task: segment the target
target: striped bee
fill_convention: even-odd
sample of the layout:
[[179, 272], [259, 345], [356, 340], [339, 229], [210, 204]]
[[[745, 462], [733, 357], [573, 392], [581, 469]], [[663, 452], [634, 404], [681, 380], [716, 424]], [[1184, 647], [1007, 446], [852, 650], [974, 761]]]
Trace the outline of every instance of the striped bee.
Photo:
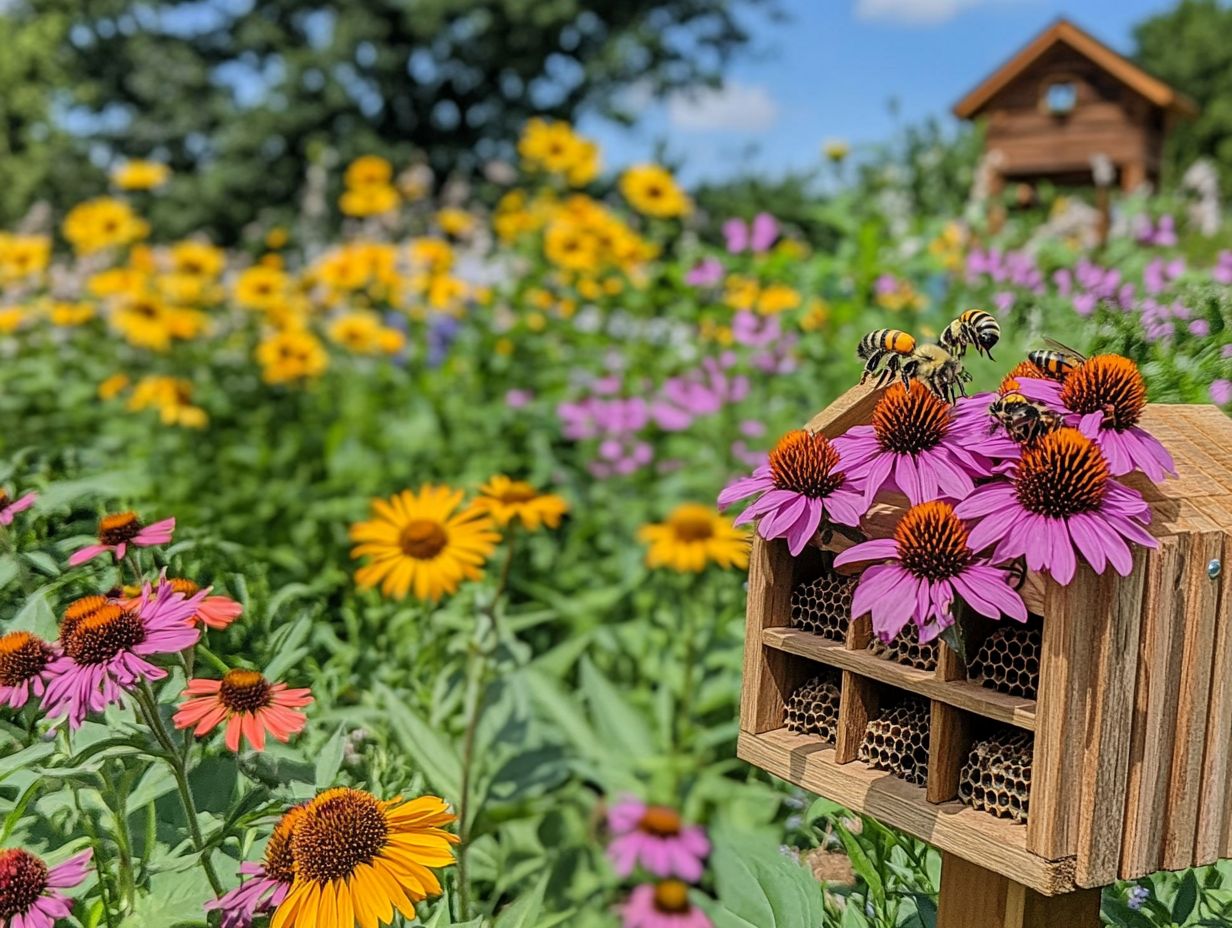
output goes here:
[[968, 346], [973, 347], [975, 351], [992, 359], [991, 349], [999, 342], [1001, 331], [998, 321], [988, 312], [978, 309], [972, 309], [964, 312], [948, 325], [939, 338], [939, 344], [955, 357], [962, 357]]
[[1087, 358], [1079, 352], [1055, 340], [1045, 337], [1044, 340], [1049, 347], [1045, 349], [1038, 349], [1027, 353], [1028, 360], [1046, 373], [1049, 377], [1061, 382], [1071, 373], [1086, 362]]
[[951, 403], [957, 394], [966, 395], [964, 383], [972, 378], [959, 361], [940, 345], [918, 343], [914, 336], [897, 329], [883, 329], [871, 332], [864, 336], [857, 349], [858, 356], [866, 362], [860, 384], [864, 383], [885, 364], [878, 377], [877, 386], [883, 386], [899, 376], [905, 388], [909, 388], [911, 380], [919, 380], [935, 394]]
[[1059, 428], [1063, 423], [1061, 417], [1041, 403], [1033, 401], [1018, 391], [1010, 391], [1001, 396], [989, 406], [989, 413], [994, 418], [989, 430], [991, 435], [999, 423], [1010, 438], [1020, 444], [1029, 443]]

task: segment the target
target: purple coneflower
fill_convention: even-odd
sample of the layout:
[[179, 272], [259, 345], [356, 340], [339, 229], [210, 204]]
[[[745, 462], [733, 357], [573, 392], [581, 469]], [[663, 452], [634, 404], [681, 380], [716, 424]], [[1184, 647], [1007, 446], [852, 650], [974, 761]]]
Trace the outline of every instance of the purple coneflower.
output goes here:
[[0, 705], [6, 705], [13, 709], [21, 709], [32, 696], [41, 697], [51, 677], [48, 668], [55, 656], [53, 648], [33, 634], [23, 631], [12, 631], [0, 637]]
[[927, 644], [954, 623], [954, 600], [960, 599], [977, 613], [996, 620], [1003, 615], [1024, 623], [1028, 616], [1025, 604], [1011, 584], [1009, 574], [979, 557], [969, 544], [969, 531], [948, 502], [934, 501], [915, 505], [900, 518], [893, 538], [877, 539], [855, 545], [836, 557], [835, 566], [871, 560], [884, 562], [867, 567], [861, 575], [854, 594], [852, 616], [857, 618], [871, 612], [874, 631], [886, 644], [894, 640], [911, 621], [918, 627], [920, 641]]
[[56, 921], [68, 917], [71, 912], [71, 903], [60, 891], [78, 886], [84, 879], [93, 851], [86, 850], [53, 867], [49, 867], [41, 858], [21, 848], [0, 850], [0, 924], [8, 928], [52, 928]]
[[722, 509], [741, 499], [760, 494], [733, 522], [737, 526], [759, 519], [758, 531], [764, 539], [786, 538], [792, 555], [798, 555], [815, 535], [824, 520], [850, 526], [857, 526], [867, 509], [863, 503], [860, 486], [839, 468], [843, 464], [836, 446], [820, 433], [796, 430], [785, 434], [770, 453], [768, 463], [754, 470], [751, 476], [738, 479], [722, 491], [717, 499]]
[[1047, 570], [1060, 584], [1068, 584], [1076, 573], [1076, 549], [1098, 574], [1110, 563], [1123, 577], [1133, 568], [1127, 540], [1154, 548], [1158, 543], [1143, 526], [1150, 521], [1150, 509], [1140, 494], [1110, 478], [1108, 464], [1098, 445], [1080, 431], [1066, 427], [1044, 436], [1024, 451], [1022, 458], [1009, 466], [1007, 478], [982, 485], [954, 509], [959, 518], [979, 520], [970, 533], [970, 545], [976, 552], [997, 545], [993, 559], [998, 562], [1024, 556], [1030, 570]]
[[653, 884], [642, 884], [633, 889], [628, 900], [621, 909], [624, 928], [712, 928], [712, 923], [702, 910], [692, 904], [689, 899], [689, 888], [685, 883], [675, 880], [668, 880]]
[[1128, 359], [1117, 355], [1098, 355], [1089, 359], [1068, 375], [1063, 383], [1040, 380], [1021, 380], [1019, 388], [1025, 396], [1052, 405], [1063, 413], [1067, 425], [1075, 426], [1096, 442], [1105, 457], [1112, 477], [1140, 470], [1154, 481], [1162, 480], [1168, 475], [1176, 475], [1175, 465], [1170, 454], [1160, 441], [1137, 425], [1147, 402], [1145, 383], [1136, 365]]
[[99, 522], [97, 544], [88, 545], [75, 552], [69, 559], [69, 565], [77, 566], [110, 550], [117, 561], [124, 559], [128, 545], [146, 547], [169, 543], [176, 525], [175, 518], [166, 519], [145, 527], [133, 512], [104, 515]]
[[290, 808], [277, 823], [267, 843], [262, 863], [241, 863], [240, 873], [248, 878], [239, 887], [204, 905], [205, 910], [221, 910], [220, 928], [250, 928], [256, 916], [272, 913], [286, 897], [294, 879], [293, 839], [295, 831], [303, 818], [305, 806], [301, 804]]
[[856, 426], [833, 441], [848, 471], [864, 483], [864, 511], [871, 506], [878, 492], [885, 486], [901, 490], [913, 505], [941, 498], [962, 499], [974, 489], [973, 476], [987, 476], [990, 472], [986, 463], [967, 450], [978, 430], [977, 417], [957, 412], [917, 381], [912, 381], [909, 390], [896, 383], [888, 389], [875, 407], [872, 425]]
[[702, 877], [704, 860], [710, 854], [710, 842], [701, 826], [684, 824], [678, 812], [669, 807], [649, 805], [633, 798], [625, 798], [612, 805], [608, 813], [608, 823], [613, 835], [607, 853], [620, 877], [628, 877], [638, 865], [654, 876], [665, 879], [675, 877], [693, 883]]
[[10, 498], [4, 489], [0, 487], [0, 526], [8, 526], [12, 524], [14, 516], [28, 509], [34, 505], [38, 497], [37, 493], [31, 492], [14, 500]]
[[122, 695], [142, 680], [157, 680], [166, 676], [166, 671], [149, 662], [152, 655], [176, 653], [197, 643], [200, 633], [193, 620], [208, 589], [186, 598], [160, 577], [157, 592], [146, 584], [139, 602], [130, 609], [109, 601], [61, 632], [61, 646], [64, 653], [46, 668], [52, 679], [47, 685], [42, 704], [49, 717], [67, 716], [72, 729], [79, 728], [89, 712], [99, 712], [111, 704], [120, 702]]

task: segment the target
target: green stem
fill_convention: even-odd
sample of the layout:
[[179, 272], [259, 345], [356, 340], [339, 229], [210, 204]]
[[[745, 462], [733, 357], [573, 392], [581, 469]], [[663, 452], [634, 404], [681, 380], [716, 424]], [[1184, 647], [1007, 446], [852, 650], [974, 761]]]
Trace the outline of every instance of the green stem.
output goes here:
[[104, 765], [101, 776], [108, 793], [108, 806], [111, 811], [115, 830], [114, 838], [119, 852], [119, 889], [125, 904], [125, 911], [131, 911], [135, 903], [136, 889], [131, 834], [127, 819], [126, 800], [127, 788], [117, 789]]
[[102, 843], [92, 821], [82, 807], [78, 785], [70, 779], [70, 787], [75, 807], [83, 827], [90, 839], [94, 851], [92, 862], [96, 871], [100, 894], [102, 898], [104, 915], [109, 928], [115, 928], [113, 906], [108, 879], [109, 874], [105, 864], [105, 856]]
[[198, 820], [198, 813], [188, 780], [184, 759], [177, 749], [158, 712], [156, 700], [147, 683], [143, 682], [135, 694], [145, 716], [147, 723], [167, 755], [167, 761], [172, 771], [195, 849], [208, 880], [217, 897], [225, 891], [211, 863]]
[[228, 664], [210, 650], [205, 644], [198, 642], [195, 649], [214, 669], [221, 673], [225, 674], [231, 669]]
[[691, 729], [691, 718], [694, 690], [695, 666], [697, 661], [696, 634], [696, 604], [689, 599], [682, 587], [677, 587], [676, 592], [680, 610], [683, 614], [684, 624], [682, 636], [684, 643], [684, 670], [683, 689], [678, 710], [675, 714], [673, 745], [678, 753], [682, 751], [684, 734]]

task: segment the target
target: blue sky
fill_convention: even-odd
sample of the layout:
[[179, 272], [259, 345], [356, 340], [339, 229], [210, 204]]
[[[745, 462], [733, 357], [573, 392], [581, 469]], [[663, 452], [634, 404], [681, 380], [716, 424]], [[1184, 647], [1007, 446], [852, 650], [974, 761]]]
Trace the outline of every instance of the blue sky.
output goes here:
[[817, 164], [821, 143], [830, 137], [848, 140], [856, 149], [892, 138], [896, 123], [886, 105], [892, 97], [900, 103], [899, 121], [917, 121], [933, 114], [952, 122], [950, 106], [1058, 15], [1065, 15], [1123, 53], [1132, 50], [1132, 25], [1174, 5], [1168, 0], [865, 0], [779, 0], [790, 18], [783, 24], [749, 16], [755, 42], [729, 70], [724, 90], [693, 99], [652, 100], [633, 131], [590, 118], [580, 127], [603, 143], [607, 163], [613, 167], [650, 157], [659, 141], [686, 163], [685, 176], [691, 180], [728, 176], [746, 165], [771, 174]]

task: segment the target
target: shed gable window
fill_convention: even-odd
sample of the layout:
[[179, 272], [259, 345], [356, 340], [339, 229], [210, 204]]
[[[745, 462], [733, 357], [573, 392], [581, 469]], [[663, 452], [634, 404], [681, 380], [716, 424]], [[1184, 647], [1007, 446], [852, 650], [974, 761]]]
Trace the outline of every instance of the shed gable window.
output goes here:
[[1073, 112], [1077, 105], [1078, 91], [1076, 82], [1065, 80], [1067, 81], [1055, 81], [1047, 85], [1044, 90], [1043, 103], [1045, 109], [1050, 115], [1059, 116], [1067, 115]]

